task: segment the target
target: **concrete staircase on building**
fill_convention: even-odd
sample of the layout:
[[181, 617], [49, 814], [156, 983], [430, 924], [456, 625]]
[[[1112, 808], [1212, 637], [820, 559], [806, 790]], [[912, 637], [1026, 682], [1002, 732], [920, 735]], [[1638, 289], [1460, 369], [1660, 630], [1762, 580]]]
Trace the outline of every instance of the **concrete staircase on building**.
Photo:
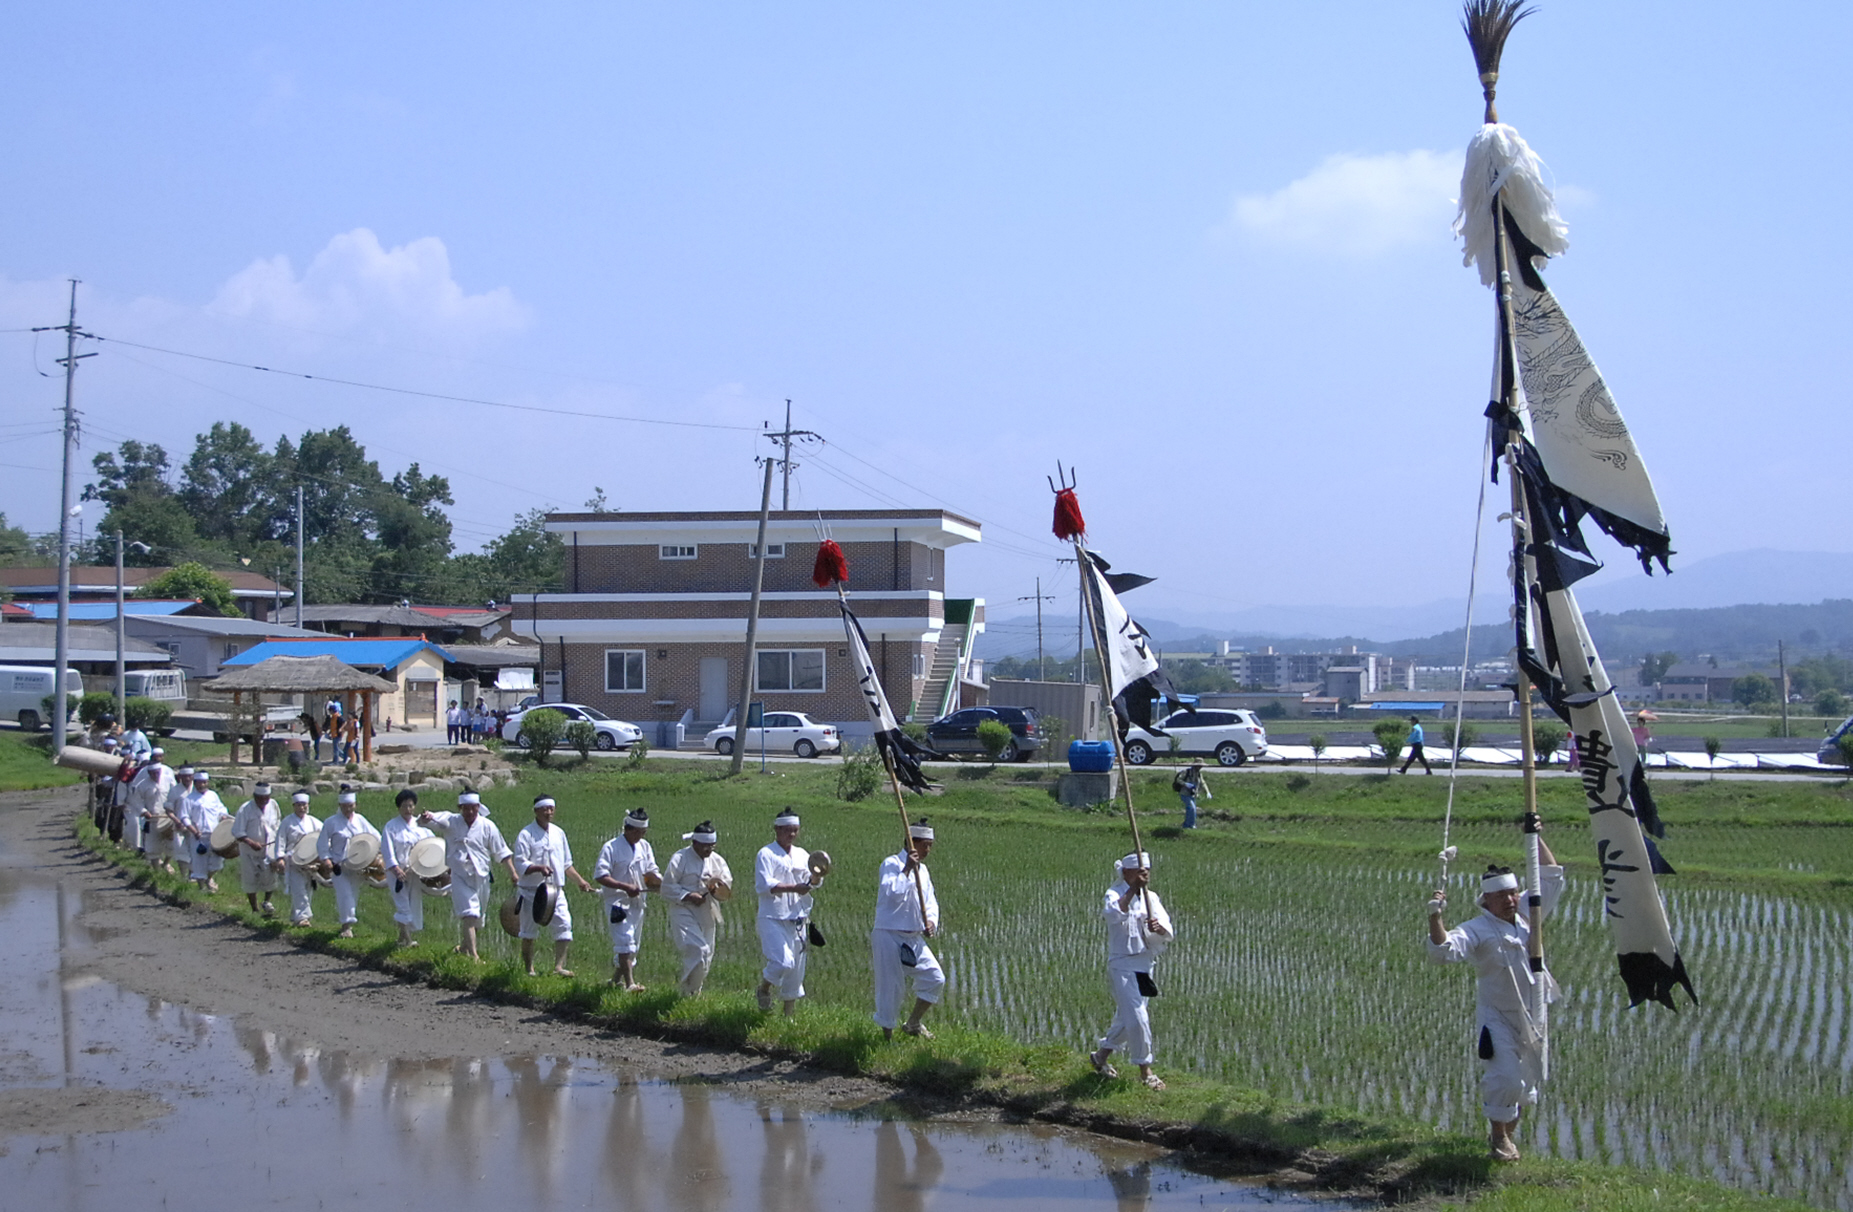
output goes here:
[[[962, 623], [945, 623], [942, 628], [923, 689], [908, 718], [924, 723], [940, 718], [942, 705], [949, 686], [959, 673], [959, 660], [969, 626]], [[957, 709], [956, 700], [950, 707]]]

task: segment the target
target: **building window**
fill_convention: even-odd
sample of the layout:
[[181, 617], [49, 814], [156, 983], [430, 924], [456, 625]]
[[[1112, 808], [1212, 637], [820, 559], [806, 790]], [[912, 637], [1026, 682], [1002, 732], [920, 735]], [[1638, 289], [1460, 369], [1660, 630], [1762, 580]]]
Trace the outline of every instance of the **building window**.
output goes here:
[[223, 646], [223, 652], [222, 661], [230, 661], [240, 654], [237, 641], [226, 641]]
[[[767, 560], [785, 558], [785, 543], [768, 543], [766, 549], [766, 556]], [[758, 553], [758, 544], [747, 544], [747, 558], [756, 560]]]
[[659, 558], [663, 560], [694, 560], [697, 556], [698, 548], [694, 545], [659, 545]]
[[927, 672], [925, 654], [916, 651], [912, 656], [912, 677], [925, 677]]
[[607, 693], [643, 692], [645, 688], [645, 652], [641, 650], [605, 650], [605, 689]]
[[824, 691], [824, 651], [820, 649], [800, 649], [796, 650], [761, 650], [756, 655], [756, 689], [763, 691], [786, 691], [819, 692]]

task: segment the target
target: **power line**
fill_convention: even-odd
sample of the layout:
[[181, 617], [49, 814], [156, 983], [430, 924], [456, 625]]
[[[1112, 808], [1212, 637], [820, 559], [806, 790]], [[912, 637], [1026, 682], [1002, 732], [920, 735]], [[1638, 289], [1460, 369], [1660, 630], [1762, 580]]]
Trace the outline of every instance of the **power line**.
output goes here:
[[138, 349], [243, 369], [312, 381], [453, 403], [463, 403], [521, 411], [608, 421], [692, 428], [755, 432], [751, 426], [608, 414], [535, 405], [525, 405], [373, 383], [281, 369], [190, 352], [159, 347], [118, 338], [97, 336], [96, 340], [104, 340]]

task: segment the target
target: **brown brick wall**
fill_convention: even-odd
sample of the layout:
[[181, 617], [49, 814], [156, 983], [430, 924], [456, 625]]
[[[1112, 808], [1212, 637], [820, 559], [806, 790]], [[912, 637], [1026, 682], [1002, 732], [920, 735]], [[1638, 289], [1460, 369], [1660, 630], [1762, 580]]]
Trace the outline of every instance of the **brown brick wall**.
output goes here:
[[[695, 560], [661, 560], [658, 544], [579, 544], [575, 550], [568, 535], [566, 580], [568, 592], [624, 592], [675, 593], [698, 592], [751, 592], [755, 561], [747, 557], [748, 543], [699, 543]], [[851, 572], [851, 590], [943, 589], [944, 552], [918, 543], [902, 542], [897, 551], [893, 543], [849, 543], [844, 545]], [[764, 588], [767, 592], [815, 591], [811, 576], [816, 549], [812, 542], [788, 543], [786, 557], [767, 560]]]
[[[522, 616], [525, 623], [529, 618], [570, 620], [593, 619], [745, 619], [749, 603], [745, 600], [719, 601], [666, 601], [624, 602], [592, 601], [542, 602]], [[943, 618], [943, 601], [927, 599], [852, 599], [851, 607], [868, 629], [868, 621], [886, 618]], [[761, 601], [761, 618], [807, 618], [836, 619], [840, 617], [836, 599], [821, 597], [803, 601]]]

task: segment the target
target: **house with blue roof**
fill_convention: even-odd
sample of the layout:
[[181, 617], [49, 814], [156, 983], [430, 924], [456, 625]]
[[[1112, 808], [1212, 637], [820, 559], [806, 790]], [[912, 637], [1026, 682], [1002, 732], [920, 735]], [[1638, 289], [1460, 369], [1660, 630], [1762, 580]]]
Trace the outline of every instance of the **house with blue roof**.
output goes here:
[[[456, 692], [445, 677], [445, 666], [454, 659], [445, 649], [420, 637], [378, 638], [350, 638], [319, 636], [315, 638], [295, 637], [266, 640], [221, 663], [226, 670], [255, 664], [275, 656], [329, 656], [395, 684], [395, 691], [379, 696], [377, 711], [383, 727], [440, 728], [449, 700]], [[317, 709], [320, 704], [304, 704]]]

